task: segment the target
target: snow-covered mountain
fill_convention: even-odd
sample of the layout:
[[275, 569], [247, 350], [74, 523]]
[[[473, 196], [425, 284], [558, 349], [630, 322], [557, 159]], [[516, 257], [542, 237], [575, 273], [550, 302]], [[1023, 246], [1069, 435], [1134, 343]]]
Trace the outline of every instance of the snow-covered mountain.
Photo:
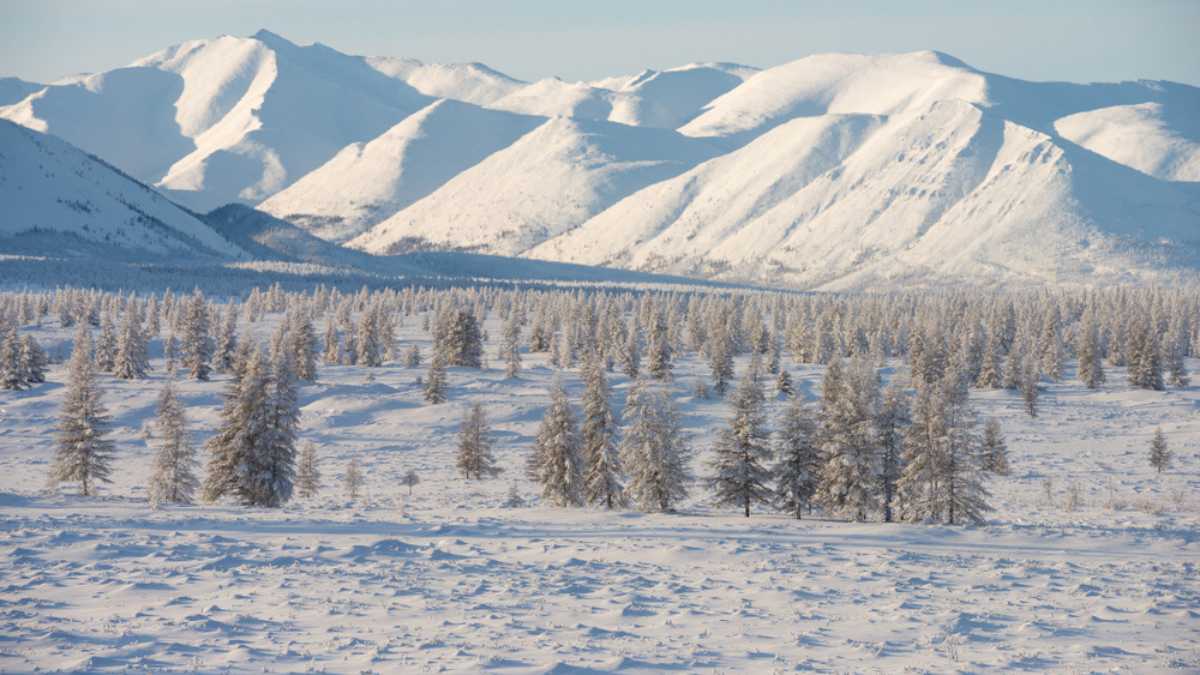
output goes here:
[[397, 253], [416, 246], [474, 250], [503, 255], [520, 255], [541, 242], [569, 231], [636, 190], [667, 179], [716, 154], [716, 148], [705, 141], [688, 138], [670, 130], [633, 127], [607, 122], [559, 117], [551, 119], [510, 145], [459, 174], [436, 191], [372, 228], [348, 244], [374, 253]]
[[245, 252], [192, 215], [149, 188], [94, 157], [55, 137], [0, 119], [0, 204], [4, 204], [0, 222], [0, 251], [30, 253], [52, 251], [57, 255], [92, 255], [101, 250], [105, 255], [185, 258], [200, 257], [241, 258]]
[[332, 241], [341, 242], [356, 236], [433, 191], [458, 174], [482, 161], [489, 155], [508, 146], [544, 121], [539, 118], [486, 109], [464, 102], [441, 99], [405, 119], [372, 141], [348, 145], [323, 165], [263, 202], [259, 209], [299, 224], [318, 236]]
[[522, 256], [727, 279], [833, 288], [957, 281], [992, 283], [1132, 280], [1195, 273], [1200, 253], [1200, 88], [1150, 81], [1101, 84], [1031, 82], [985, 73], [938, 51], [890, 55], [820, 54], [761, 71], [730, 63], [703, 63], [581, 83], [550, 78], [525, 83], [478, 63], [430, 64], [406, 58], [349, 56], [319, 44], [301, 47], [264, 30], [250, 38], [223, 37], [180, 44], [116, 70], [42, 85], [0, 80], [0, 116], [65, 138], [198, 211], [236, 200], [285, 219], [326, 240], [374, 253], [436, 249]]

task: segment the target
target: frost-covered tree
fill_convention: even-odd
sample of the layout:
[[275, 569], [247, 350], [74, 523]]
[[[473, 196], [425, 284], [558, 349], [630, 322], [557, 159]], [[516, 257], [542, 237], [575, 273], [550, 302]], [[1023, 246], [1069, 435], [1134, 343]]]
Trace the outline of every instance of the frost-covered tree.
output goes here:
[[1153, 327], [1147, 319], [1138, 326], [1133, 327], [1129, 343], [1128, 365], [1127, 374], [1130, 385], [1141, 389], [1164, 390], [1162, 358], [1159, 341], [1156, 339]]
[[175, 375], [177, 368], [177, 363], [179, 351], [178, 341], [175, 335], [171, 332], [164, 341], [163, 348], [166, 372], [171, 376]]
[[303, 308], [289, 314], [287, 321], [286, 348], [290, 355], [294, 370], [295, 377], [299, 380], [305, 382], [314, 382], [317, 377], [317, 335], [309, 312]]
[[343, 482], [347, 497], [351, 501], [357, 501], [361, 491], [365, 483], [365, 479], [357, 457], [354, 457], [348, 464], [344, 475]]
[[299, 497], [308, 499], [316, 496], [321, 488], [320, 482], [321, 478], [316, 446], [311, 440], [305, 442], [302, 446], [296, 472], [296, 492]]
[[208, 471], [204, 484], [204, 498], [210, 502], [227, 496], [234, 498], [244, 505], [261, 505], [266, 496], [262, 490], [264, 460], [274, 432], [271, 427], [273, 412], [271, 367], [262, 348], [252, 346], [228, 386], [217, 432], [206, 444], [209, 454]]
[[424, 384], [423, 398], [430, 404], [439, 404], [447, 401], [447, 376], [446, 369], [441, 353], [436, 353], [431, 361]]
[[160, 393], [157, 410], [156, 425], [158, 447], [148, 488], [149, 501], [155, 505], [166, 503], [191, 504], [195, 492], [199, 485], [195, 472], [197, 462], [195, 449], [188, 437], [183, 406], [179, 400], [171, 383], [167, 381]]
[[776, 432], [775, 453], [777, 460], [773, 468], [776, 484], [776, 507], [800, 519], [805, 510], [810, 510], [817, 489], [822, 462], [822, 458], [817, 436], [817, 427], [812, 415], [798, 398], [793, 398], [785, 409]]
[[229, 303], [226, 308], [220, 330], [216, 340], [215, 349], [213, 356], [213, 365], [218, 372], [229, 372], [232, 368], [238, 342], [237, 333], [237, 321], [238, 315], [236, 303]]
[[720, 431], [714, 447], [714, 457], [710, 464], [713, 471], [709, 484], [718, 505], [737, 505], [748, 518], [753, 504], [769, 503], [773, 494], [769, 484], [771, 476], [765, 464], [771, 460], [770, 433], [766, 423], [765, 398], [756, 369], [750, 368], [743, 377], [732, 399], [733, 414], [727, 426]]
[[521, 370], [520, 341], [520, 325], [518, 313], [514, 310], [509, 315], [504, 327], [503, 338], [501, 346], [501, 353], [505, 366], [505, 378], [510, 379], [518, 377]]
[[609, 401], [609, 389], [602, 360], [598, 351], [591, 351], [584, 368], [585, 388], [582, 401], [583, 413], [581, 428], [581, 451], [584, 468], [583, 498], [588, 504], [602, 505], [609, 510], [627, 504], [621, 480], [621, 464], [615, 441], [617, 423]]
[[1105, 381], [1105, 373], [1103, 367], [1099, 331], [1099, 327], [1090, 313], [1086, 319], [1080, 333], [1080, 339], [1077, 349], [1079, 378], [1088, 389], [1098, 389]]
[[1150, 444], [1149, 461], [1151, 466], [1160, 474], [1170, 466], [1172, 455], [1166, 438], [1161, 428], [1157, 428]]
[[894, 505], [897, 483], [902, 469], [903, 439], [905, 431], [911, 422], [908, 397], [899, 387], [893, 384], [884, 391], [875, 422], [880, 452], [879, 490], [884, 522], [892, 522], [894, 518]]
[[100, 330], [95, 342], [93, 350], [93, 356], [97, 370], [103, 372], [112, 372], [115, 362], [117, 343], [115, 320], [112, 311], [105, 311], [101, 320]]
[[438, 321], [434, 336], [436, 353], [442, 357], [447, 365], [477, 368], [481, 367], [482, 351], [482, 337], [476, 318], [473, 313], [465, 309], [458, 309], [452, 311]]
[[57, 451], [51, 471], [51, 483], [78, 482], [82, 496], [95, 495], [96, 484], [110, 482], [111, 466], [115, 446], [107, 436], [110, 420], [101, 400], [101, 392], [97, 385], [90, 332], [86, 323], [80, 323], [68, 365], [68, 380], [60, 415]]
[[1008, 475], [1010, 470], [1007, 444], [999, 423], [996, 419], [989, 419], [985, 425], [982, 440], [981, 455], [985, 470], [998, 475]]
[[652, 377], [665, 381], [670, 379], [672, 367], [672, 347], [669, 337], [666, 319], [661, 313], [657, 313], [652, 321], [650, 334], [647, 358], [647, 370]]
[[551, 392], [551, 402], [544, 414], [533, 449], [532, 460], [536, 468], [536, 476], [542, 487], [542, 497], [550, 504], [556, 506], [574, 506], [582, 504], [583, 486], [583, 466], [575, 420], [565, 390], [560, 381], [556, 381]]
[[323, 341], [324, 347], [322, 359], [326, 365], [338, 365], [342, 358], [340, 341], [336, 326], [335, 320], [331, 317], [326, 321], [326, 327]]
[[1000, 360], [1000, 337], [994, 332], [990, 332], [980, 356], [981, 361], [978, 375], [974, 384], [981, 389], [1000, 389], [1003, 384], [1003, 371]]
[[1167, 383], [1174, 387], [1185, 388], [1190, 384], [1190, 378], [1185, 361], [1188, 352], [1190, 328], [1184, 314], [1180, 313], [1176, 317], [1164, 338], [1162, 350], [1164, 357]]
[[856, 356], [847, 367], [837, 358], [829, 366], [824, 377], [820, 416], [820, 440], [825, 459], [817, 499], [828, 511], [845, 513], [857, 521], [865, 521], [869, 513], [878, 507], [877, 477], [879, 472], [878, 440], [874, 431], [879, 397], [879, 381], [874, 369], [860, 356]]
[[911, 423], [905, 438], [904, 466], [897, 487], [902, 519], [911, 522], [933, 521], [954, 524], [964, 522], [981, 522], [985, 513], [990, 509], [986, 501], [989, 494], [983, 484], [979, 442], [975, 432], [976, 418], [957, 373], [948, 372], [940, 383], [918, 385]]
[[26, 388], [30, 382], [30, 378], [22, 358], [22, 347], [20, 338], [15, 324], [11, 324], [6, 331], [3, 338], [0, 342], [0, 387], [7, 390], [20, 390]]
[[659, 389], [638, 379], [630, 391], [622, 416], [625, 422], [620, 448], [620, 457], [628, 476], [626, 492], [640, 510], [650, 512], [670, 512], [676, 503], [687, 496], [687, 485], [691, 478], [688, 468], [691, 454], [681, 428], [678, 414], [668, 396]]
[[267, 419], [267, 432], [261, 442], [249, 456], [249, 468], [243, 479], [243, 490], [252, 495], [251, 503], [256, 506], [277, 507], [290, 500], [294, 490], [296, 455], [295, 446], [299, 423], [298, 387], [291, 353], [283, 352], [276, 357], [270, 365], [268, 396], [264, 406]]
[[502, 470], [496, 466], [492, 451], [492, 444], [485, 412], [480, 403], [474, 403], [467, 408], [458, 436], [458, 451], [456, 465], [460, 475], [469, 480], [480, 480], [497, 476]]
[[137, 312], [131, 308], [125, 313], [119, 335], [113, 365], [113, 374], [117, 377], [123, 379], [144, 379], [149, 368], [146, 339], [142, 332], [140, 318]]
[[631, 321], [625, 332], [624, 339], [620, 349], [619, 358], [622, 370], [630, 379], [635, 379], [639, 376], [641, 356], [640, 351], [640, 343], [636, 323]]
[[713, 387], [718, 396], [724, 397], [734, 376], [734, 364], [733, 359], [734, 345], [727, 329], [722, 323], [713, 331], [707, 344], [710, 370], [712, 375]]
[[779, 396], [791, 398], [795, 396], [795, 391], [791, 376], [786, 369], [780, 367], [776, 380], [776, 391]]
[[200, 290], [196, 289], [183, 308], [184, 313], [182, 323], [182, 365], [192, 379], [207, 381], [211, 372], [212, 340], [210, 334], [207, 302]]
[[1031, 417], [1037, 417], [1038, 413], [1038, 402], [1040, 393], [1038, 369], [1030, 359], [1025, 366], [1022, 372], [1021, 381], [1021, 390], [1022, 398], [1027, 414]]
[[48, 362], [46, 354], [37, 341], [32, 335], [27, 334], [21, 337], [20, 369], [29, 384], [36, 384], [45, 382], [45, 378]]

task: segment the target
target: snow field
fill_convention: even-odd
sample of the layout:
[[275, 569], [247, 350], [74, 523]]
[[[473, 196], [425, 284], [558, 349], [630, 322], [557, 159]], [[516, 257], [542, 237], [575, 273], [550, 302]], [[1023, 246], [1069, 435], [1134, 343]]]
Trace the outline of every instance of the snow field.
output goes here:
[[[491, 318], [484, 371], [450, 368], [450, 402], [427, 406], [415, 381], [426, 369], [322, 366], [317, 383], [301, 388], [302, 439], [318, 443], [324, 487], [319, 497], [271, 511], [219, 505], [149, 509], [144, 490], [154, 449], [142, 438], [164, 376], [159, 339], [152, 343], [152, 379], [128, 382], [101, 377], [118, 447], [113, 483], [92, 500], [42, 488], [51, 458], [64, 366], [53, 366], [48, 383], [29, 391], [0, 393], [0, 645], [0, 670], [248, 670], [573, 672], [666, 670], [779, 672], [800, 669], [843, 671], [1159, 671], [1200, 668], [1200, 585], [1196, 580], [1200, 427], [1200, 390], [1131, 391], [1120, 368], [1110, 368], [1106, 387], [1093, 393], [1071, 379], [1047, 386], [1036, 421], [1025, 417], [1018, 394], [971, 391], [980, 415], [1000, 418], [1008, 438], [1013, 474], [991, 480], [993, 512], [987, 525], [969, 528], [791, 519], [757, 510], [751, 519], [709, 507], [710, 494], [697, 482], [677, 515], [541, 507], [523, 470], [554, 374], [542, 354], [524, 354], [520, 380], [506, 380], [495, 352], [503, 328]], [[729, 411], [722, 400], [693, 400], [690, 384], [709, 375], [705, 363], [690, 354], [677, 361], [672, 389], [697, 454], [691, 468], [703, 477], [710, 444]], [[467, 402], [483, 402], [492, 426], [501, 477], [468, 485], [454, 473], [455, 436]], [[225, 376], [208, 383], [176, 380], [197, 444], [214, 431]], [[1161, 425], [1176, 455], [1172, 469], [1157, 477], [1146, 462], [1148, 440]], [[365, 495], [354, 503], [345, 499], [340, 480], [350, 458], [358, 458], [366, 476]], [[786, 363], [802, 396], [815, 401], [822, 369]], [[430, 355], [431, 344], [417, 317], [407, 317], [398, 338]], [[32, 330], [52, 356], [70, 336], [56, 327]], [[631, 383], [616, 372], [609, 377], [618, 412]], [[502, 507], [513, 481], [529, 507]], [[410, 498], [399, 477], [412, 468], [422, 477]], [[564, 379], [576, 404], [583, 386], [574, 369]], [[265, 339], [278, 316], [252, 325], [255, 336]], [[1079, 485], [1080, 503], [1067, 510], [1070, 483]], [[784, 403], [769, 397], [773, 421]]]

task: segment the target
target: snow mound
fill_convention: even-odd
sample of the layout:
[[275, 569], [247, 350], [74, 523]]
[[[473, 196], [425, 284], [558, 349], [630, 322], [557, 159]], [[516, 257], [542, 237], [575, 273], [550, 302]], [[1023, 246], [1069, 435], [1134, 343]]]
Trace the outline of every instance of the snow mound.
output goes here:
[[1074, 114], [1058, 120], [1053, 127], [1061, 136], [1114, 161], [1160, 179], [1179, 181], [1200, 181], [1200, 116], [1196, 116], [1200, 106], [1199, 100], [1195, 105], [1181, 108], [1158, 102], [1116, 106]]
[[508, 76], [480, 63], [427, 64], [415, 59], [388, 57], [367, 57], [367, 63], [381, 73], [401, 80], [423, 94], [437, 98], [448, 98], [483, 105], [492, 103], [523, 87], [526, 83]]

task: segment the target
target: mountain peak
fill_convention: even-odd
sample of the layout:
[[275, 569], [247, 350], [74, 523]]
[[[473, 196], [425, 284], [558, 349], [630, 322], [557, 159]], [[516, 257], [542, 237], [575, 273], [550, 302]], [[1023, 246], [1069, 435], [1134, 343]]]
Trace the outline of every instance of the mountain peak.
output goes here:
[[251, 37], [271, 47], [276, 48], [282, 47], [287, 48], [295, 47], [297, 45], [282, 36], [267, 29], [263, 28], [258, 31]]

